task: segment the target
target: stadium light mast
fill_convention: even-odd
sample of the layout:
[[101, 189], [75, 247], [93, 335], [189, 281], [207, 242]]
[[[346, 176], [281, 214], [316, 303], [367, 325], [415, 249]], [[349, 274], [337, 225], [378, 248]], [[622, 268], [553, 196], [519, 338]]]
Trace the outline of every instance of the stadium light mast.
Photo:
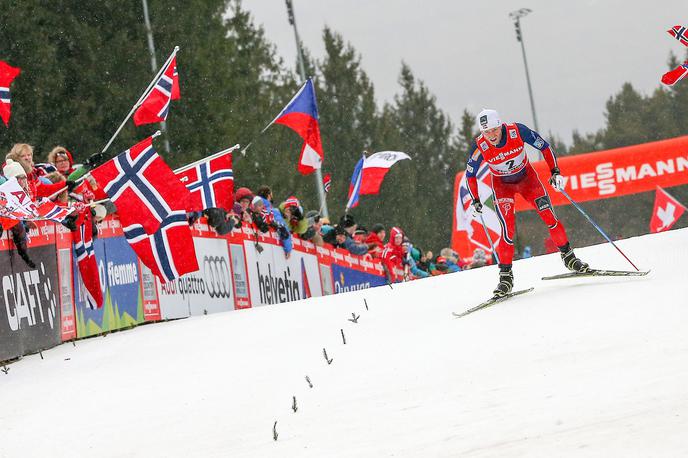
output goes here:
[[[305, 83], [307, 78], [306, 74], [301, 42], [296, 25], [292, 0], [285, 0], [287, 9], [289, 23], [293, 27], [296, 44], [297, 56], [299, 71], [301, 77], [302, 83]], [[322, 216], [329, 218], [326, 196], [323, 185], [321, 168], [315, 169], [316, 187], [318, 191], [320, 210]]]
[[[145, 27], [146, 27], [148, 45], [151, 58], [151, 64], [154, 76], [158, 71], [157, 63], [153, 38], [152, 29], [149, 17], [147, 0], [142, 0]], [[171, 151], [168, 134], [165, 121], [160, 122], [161, 130], [164, 134], [164, 147], [169, 156]]]
[[[520, 19], [533, 11], [527, 8], [522, 8], [520, 9], [509, 13], [509, 17], [514, 21], [517, 41], [521, 44], [523, 58], [525, 69], [528, 90], [531, 108], [535, 131], [540, 132], [537, 119], [532, 88], [527, 61], [525, 48], [521, 30]], [[542, 153], [538, 151], [538, 158], [543, 159]]]

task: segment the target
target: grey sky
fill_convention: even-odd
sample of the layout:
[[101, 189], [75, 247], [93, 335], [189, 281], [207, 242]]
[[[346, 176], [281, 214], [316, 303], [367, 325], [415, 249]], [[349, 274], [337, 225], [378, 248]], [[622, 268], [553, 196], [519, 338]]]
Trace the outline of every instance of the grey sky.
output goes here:
[[[684, 0], [587, 0], [575, 1], [545, 0], [495, 0], [483, 1], [435, 0], [293, 0], [301, 39], [317, 59], [323, 56], [322, 29], [326, 25], [341, 33], [361, 54], [363, 66], [375, 85], [378, 101], [390, 100], [398, 90], [397, 78], [402, 60], [406, 61], [436, 96], [440, 106], [457, 123], [464, 107], [475, 113], [483, 107], [498, 109], [504, 120], [523, 122], [533, 127], [521, 52], [508, 12], [524, 7], [532, 9], [533, 13], [521, 20], [540, 130], [545, 134], [552, 131], [570, 145], [572, 131], [591, 132], [603, 126], [603, 113], [606, 100], [627, 80], [646, 95], [659, 86], [670, 50], [682, 57], [686, 49], [665, 32], [672, 25], [688, 23], [688, 2]], [[263, 25], [268, 37], [288, 64], [295, 62], [295, 45], [283, 0], [243, 0], [244, 7], [251, 11], [256, 22]]]

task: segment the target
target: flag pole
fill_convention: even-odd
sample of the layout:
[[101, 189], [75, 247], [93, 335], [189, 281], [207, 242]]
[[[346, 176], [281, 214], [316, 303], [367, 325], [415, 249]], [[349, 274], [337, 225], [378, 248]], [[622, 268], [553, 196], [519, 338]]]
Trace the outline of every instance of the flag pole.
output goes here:
[[173, 51], [143, 93], [132, 108], [119, 127], [107, 143], [103, 149], [100, 154], [104, 154], [110, 146], [114, 140], [118, 135], [126, 123], [145, 98], [150, 92], [164, 71], [175, 56], [179, 49], [179, 46], [175, 46]]
[[222, 155], [240, 148], [240, 144], [236, 144], [231, 147], [215, 153], [210, 156], [203, 158], [174, 170], [175, 173], [179, 173], [186, 170], [199, 164], [213, 159]]

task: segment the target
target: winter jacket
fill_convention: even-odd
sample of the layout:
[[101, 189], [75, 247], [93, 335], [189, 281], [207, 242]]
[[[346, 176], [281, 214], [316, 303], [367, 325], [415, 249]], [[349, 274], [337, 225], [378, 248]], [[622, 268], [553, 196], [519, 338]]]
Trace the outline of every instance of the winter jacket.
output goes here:
[[393, 227], [390, 232], [389, 242], [385, 245], [382, 256], [382, 261], [385, 268], [386, 268], [388, 280], [391, 283], [403, 281], [403, 276], [397, 275], [396, 269], [403, 269], [405, 255], [401, 244], [397, 245], [394, 242], [397, 234], [399, 233], [404, 234], [399, 227]]
[[[295, 218], [291, 218], [288, 222], [288, 229], [293, 233], [300, 235], [304, 234], [307, 230], [309, 226], [307, 218], [303, 217], [300, 219]], [[285, 211], [285, 201], [279, 207], [279, 211], [284, 218], [286, 218]], [[300, 213], [303, 213], [302, 209]]]
[[384, 243], [380, 238], [377, 233], [371, 232], [365, 240], [365, 242], [368, 246], [368, 252], [375, 258], [380, 258], [384, 249]]
[[270, 201], [265, 198], [262, 198], [265, 208], [268, 212], [272, 213], [274, 225], [279, 235], [280, 241], [286, 254], [289, 254], [293, 248], [293, 244], [291, 234], [285, 221], [279, 209], [273, 207]]

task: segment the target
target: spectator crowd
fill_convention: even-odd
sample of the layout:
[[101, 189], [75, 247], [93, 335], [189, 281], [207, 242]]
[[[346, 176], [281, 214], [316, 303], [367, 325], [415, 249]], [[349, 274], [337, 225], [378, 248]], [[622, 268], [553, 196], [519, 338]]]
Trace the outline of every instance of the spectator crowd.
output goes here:
[[[256, 248], [261, 250], [257, 234], [275, 231], [287, 258], [291, 255], [293, 237], [308, 241], [318, 246], [328, 246], [342, 249], [369, 260], [379, 260], [384, 267], [388, 282], [393, 283], [455, 272], [484, 266], [493, 263], [483, 250], [476, 249], [471, 259], [462, 259], [452, 248], [442, 248], [437, 256], [413, 243], [400, 227], [387, 227], [379, 221], [369, 226], [359, 223], [351, 213], [345, 213], [335, 224], [316, 210], [306, 211], [298, 197], [290, 196], [277, 204], [270, 186], [262, 186], [254, 191], [246, 187], [235, 189], [233, 208], [209, 208], [199, 212], [191, 212], [187, 215], [190, 226], [203, 215], [214, 230], [221, 236], [246, 226], [254, 232]], [[96, 223], [117, 210], [94, 180], [87, 174], [89, 167], [75, 164], [71, 152], [62, 146], [56, 146], [47, 155], [47, 162], [35, 163], [33, 146], [26, 144], [15, 144], [6, 155], [0, 178], [0, 185], [13, 177], [32, 200], [48, 199], [61, 206], [75, 209], [62, 223], [74, 232], [79, 212], [89, 211]], [[2, 217], [0, 231], [8, 230], [20, 256], [32, 267], [33, 263], [26, 252], [27, 231], [35, 225], [30, 221], [21, 221]], [[97, 225], [93, 224], [93, 236], [97, 238]]]

